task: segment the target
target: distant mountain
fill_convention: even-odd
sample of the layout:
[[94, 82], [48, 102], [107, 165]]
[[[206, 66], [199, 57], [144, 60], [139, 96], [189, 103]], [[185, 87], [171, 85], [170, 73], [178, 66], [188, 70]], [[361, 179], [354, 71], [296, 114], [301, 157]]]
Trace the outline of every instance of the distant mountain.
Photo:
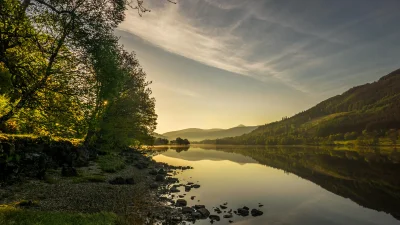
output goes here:
[[184, 139], [188, 139], [190, 141], [199, 141], [207, 139], [216, 139], [228, 137], [233, 137], [245, 134], [250, 132], [256, 129], [258, 127], [256, 126], [249, 126], [239, 125], [239, 126], [227, 129], [221, 129], [217, 128], [211, 129], [207, 129], [191, 128], [175, 131], [165, 133], [161, 134], [170, 140], [177, 139], [175, 138], [180, 137]]
[[168, 138], [160, 134], [156, 133], [155, 134], [154, 132], [153, 137], [158, 138], [166, 139]]
[[335, 141], [356, 140], [362, 143], [372, 144], [380, 138], [384, 137], [391, 140], [394, 144], [398, 140], [400, 125], [400, 68], [375, 82], [366, 84], [352, 88], [340, 95], [328, 99], [307, 110], [289, 118], [284, 118], [280, 121], [261, 126], [249, 133], [238, 137], [230, 138], [225, 138], [216, 142], [219, 144], [268, 144], [272, 145], [281, 144], [317, 144], [323, 142], [327, 143]]

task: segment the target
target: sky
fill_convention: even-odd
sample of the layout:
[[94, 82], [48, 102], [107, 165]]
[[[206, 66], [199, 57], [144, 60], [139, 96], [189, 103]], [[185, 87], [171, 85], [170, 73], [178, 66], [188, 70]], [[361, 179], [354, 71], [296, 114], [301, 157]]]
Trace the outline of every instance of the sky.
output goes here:
[[135, 52], [149, 80], [153, 82], [150, 87], [156, 100], [156, 112], [158, 116], [158, 124], [156, 132], [160, 133], [187, 128], [230, 128], [240, 124], [249, 125], [260, 125], [275, 121], [307, 109], [321, 101], [341, 93], [354, 86], [372, 82], [400, 67], [400, 25], [400, 0], [246, 0], [176, 0], [177, 4], [172, 4], [165, 0], [144, 0], [144, 6], [151, 10], [141, 17], [133, 8], [127, 11], [125, 21], [114, 31], [126, 49]]

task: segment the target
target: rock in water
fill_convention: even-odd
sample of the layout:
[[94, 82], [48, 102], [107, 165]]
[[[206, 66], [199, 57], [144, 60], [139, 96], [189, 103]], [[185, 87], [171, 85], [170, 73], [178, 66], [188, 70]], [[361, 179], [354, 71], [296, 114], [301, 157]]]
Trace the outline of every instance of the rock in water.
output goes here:
[[224, 215], [223, 218], [232, 218], [234, 216], [231, 214], [226, 214], [228, 215]]
[[197, 209], [205, 208], [205, 205], [196, 205], [194, 206], [196, 210]]
[[180, 207], [186, 206], [187, 205], [187, 201], [184, 199], [178, 199], [176, 202], [175, 206]]
[[182, 213], [185, 214], [192, 214], [193, 211], [194, 213], [194, 209], [193, 209], [189, 207], [186, 207], [186, 206], [182, 208]]
[[239, 208], [237, 211], [238, 214], [242, 216], [248, 216], [249, 215], [249, 211], [243, 208]]
[[217, 215], [211, 215], [210, 214], [209, 219], [217, 221], [220, 221], [220, 217]]
[[259, 210], [255, 209], [253, 209], [251, 210], [251, 214], [254, 218], [255, 217], [263, 215], [263, 212]]
[[202, 218], [207, 218], [210, 214], [210, 212], [205, 208], [201, 208], [197, 209], [197, 213], [198, 211], [202, 216]]

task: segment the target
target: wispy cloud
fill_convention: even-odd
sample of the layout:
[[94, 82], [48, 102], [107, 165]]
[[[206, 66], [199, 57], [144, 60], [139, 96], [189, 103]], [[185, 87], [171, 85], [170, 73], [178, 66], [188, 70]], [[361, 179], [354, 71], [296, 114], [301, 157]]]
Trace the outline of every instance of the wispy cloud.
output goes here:
[[195, 98], [198, 98], [202, 96], [198, 93], [194, 91], [186, 89], [182, 87], [178, 87], [174, 86], [174, 87], [171, 86], [158, 83], [159, 84], [152, 84], [158, 89], [165, 90], [169, 92], [172, 92], [179, 95]]
[[[165, 50], [194, 60], [207, 65], [263, 81], [274, 78], [297, 90], [307, 93], [313, 93], [327, 90], [319, 90], [311, 85], [309, 81], [314, 80], [312, 74], [325, 74], [332, 64], [342, 68], [351, 67], [354, 63], [343, 57], [337, 57], [345, 54], [356, 55], [363, 52], [359, 46], [380, 46], [386, 39], [382, 37], [397, 37], [400, 32], [389, 27], [384, 31], [382, 24], [391, 25], [400, 17], [386, 16], [398, 14], [390, 14], [386, 11], [396, 7], [370, 4], [366, 7], [363, 1], [354, 1], [355, 5], [330, 2], [326, 4], [316, 4], [320, 1], [309, 0], [301, 3], [297, 1], [288, 1], [284, 4], [279, 1], [210, 0], [195, 0], [181, 1], [176, 4], [162, 3], [158, 0], [150, 0], [145, 3], [153, 10], [140, 18], [135, 11], [128, 11], [126, 21], [118, 28], [129, 32]], [[388, 44], [382, 47], [392, 50], [392, 54], [398, 54], [400, 50], [398, 46], [394, 48]], [[354, 62], [360, 65], [369, 63], [372, 59], [368, 58]], [[370, 37], [365, 36], [366, 29], [374, 30]], [[342, 77], [350, 74], [345, 70], [336, 77]], [[386, 61], [390, 56], [378, 60]], [[325, 84], [333, 83], [328, 79]]]

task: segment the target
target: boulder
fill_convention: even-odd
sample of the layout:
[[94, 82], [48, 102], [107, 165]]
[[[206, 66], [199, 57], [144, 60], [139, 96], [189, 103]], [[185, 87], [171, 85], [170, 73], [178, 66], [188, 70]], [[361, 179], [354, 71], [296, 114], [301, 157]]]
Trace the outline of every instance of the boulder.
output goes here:
[[198, 212], [192, 212], [192, 214], [191, 214], [193, 218], [198, 219], [200, 219], [202, 216], [202, 214]]
[[217, 215], [211, 215], [210, 214], [209, 219], [217, 221], [220, 221], [220, 217]]
[[120, 177], [117, 177], [109, 181], [110, 184], [115, 185], [122, 185], [126, 184], [126, 180], [124, 178]]
[[165, 176], [160, 174], [157, 174], [155, 178], [155, 181], [160, 182], [164, 181], [165, 180]]
[[187, 201], [184, 199], [178, 199], [176, 202], [175, 206], [180, 207], [186, 206], [187, 205]]
[[192, 187], [188, 185], [185, 186], [185, 191], [188, 192], [190, 191]]
[[251, 210], [251, 214], [254, 218], [255, 217], [263, 215], [263, 212], [259, 210], [255, 209], [253, 209]]
[[149, 171], [149, 174], [152, 175], [157, 175], [158, 174], [157, 170], [153, 169]]
[[198, 211], [202, 216], [202, 218], [206, 218], [209, 217], [210, 213], [206, 208], [201, 208], [197, 209], [197, 213]]
[[194, 184], [190, 187], [195, 188], [197, 188], [195, 189], [200, 188], [200, 185], [198, 184]]
[[192, 212], [195, 212], [193, 211], [195, 210], [190, 207], [184, 206], [186, 207], [182, 207], [182, 213], [185, 214], [192, 214]]
[[231, 214], [227, 214], [222, 217], [224, 218], [232, 218], [234, 216]]
[[243, 216], [248, 216], [249, 215], [249, 211], [243, 208], [239, 208], [237, 211], [237, 214]]
[[152, 189], [156, 189], [160, 186], [156, 183], [152, 183], [151, 185], [150, 183], [150, 188]]
[[194, 208], [197, 209], [205, 208], [205, 205], [195, 205]]

